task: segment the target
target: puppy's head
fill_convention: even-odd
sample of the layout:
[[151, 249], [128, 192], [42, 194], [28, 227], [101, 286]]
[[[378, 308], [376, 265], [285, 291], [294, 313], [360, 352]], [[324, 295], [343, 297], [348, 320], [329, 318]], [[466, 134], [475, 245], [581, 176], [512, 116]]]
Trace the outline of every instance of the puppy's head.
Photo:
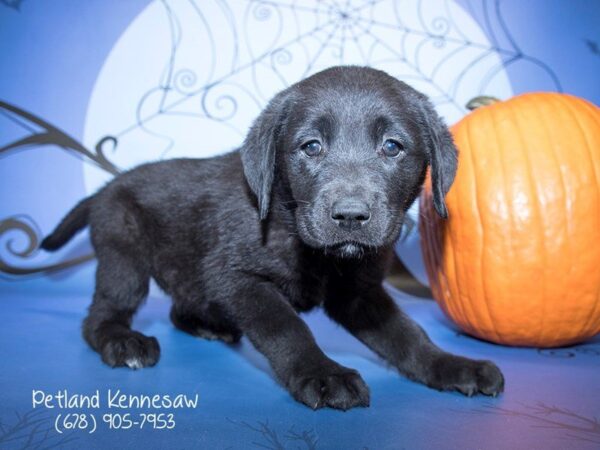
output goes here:
[[[250, 187], [257, 196], [261, 220], [267, 217], [271, 201], [284, 200], [286, 207], [292, 208], [298, 233], [306, 244], [341, 257], [358, 257], [367, 249], [390, 245], [398, 238], [405, 212], [418, 195], [429, 164], [431, 169], [434, 204], [441, 217], [448, 216], [444, 199], [456, 172], [456, 151], [449, 132], [427, 98], [404, 83], [378, 70], [358, 67], [335, 67], [316, 74], [290, 87], [276, 96], [253, 125], [241, 151], [245, 174]], [[285, 190], [285, 195], [272, 196], [274, 182]]]

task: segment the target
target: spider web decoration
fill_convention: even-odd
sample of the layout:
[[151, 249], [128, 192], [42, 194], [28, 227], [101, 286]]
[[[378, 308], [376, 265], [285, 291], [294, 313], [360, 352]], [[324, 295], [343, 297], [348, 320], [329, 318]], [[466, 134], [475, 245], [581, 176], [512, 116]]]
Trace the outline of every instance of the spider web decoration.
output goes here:
[[[499, 2], [474, 1], [468, 4], [471, 15], [451, 0], [228, 0], [155, 0], [133, 21], [115, 44], [99, 74], [89, 102], [82, 143], [42, 119], [13, 105], [0, 102], [0, 110], [22, 126], [27, 136], [0, 148], [0, 155], [28, 145], [30, 149], [53, 144], [81, 158], [87, 192], [93, 193], [117, 173], [147, 161], [176, 157], [209, 157], [238, 147], [251, 123], [274, 94], [301, 79], [332, 65], [345, 64], [367, 65], [382, 69], [428, 95], [449, 124], [466, 114], [465, 104], [473, 97], [485, 94], [507, 99], [513, 93], [504, 67], [524, 63], [538, 65], [558, 91], [562, 90], [554, 73], [541, 62], [524, 54], [511, 35], [502, 18]], [[36, 254], [31, 248], [37, 237], [35, 218], [30, 211], [25, 221], [17, 216], [3, 220], [0, 229], [0, 273], [18, 275], [43, 272], [76, 264], [80, 260], [48, 262], [49, 255]], [[25, 238], [25, 251], [15, 251], [14, 232]], [[482, 12], [483, 31], [473, 17]]]
[[[471, 15], [451, 0], [240, 0], [172, 1], [162, 0], [151, 4], [130, 26], [115, 46], [99, 76], [89, 107], [84, 142], [91, 147], [101, 136], [112, 135], [120, 142], [113, 161], [121, 168], [129, 168], [145, 161], [178, 156], [210, 156], [231, 150], [240, 144], [251, 122], [275, 93], [303, 78], [332, 65], [343, 64], [369, 65], [384, 70], [430, 96], [441, 114], [452, 124], [466, 113], [464, 105], [475, 96], [487, 93], [505, 99], [513, 94], [503, 65], [535, 60], [524, 55], [512, 40], [504, 37], [507, 46], [501, 46], [496, 36], [490, 41]], [[85, 167], [87, 192], [93, 192], [110, 178], [91, 167]], [[114, 102], [114, 92], [119, 92], [119, 105]]]

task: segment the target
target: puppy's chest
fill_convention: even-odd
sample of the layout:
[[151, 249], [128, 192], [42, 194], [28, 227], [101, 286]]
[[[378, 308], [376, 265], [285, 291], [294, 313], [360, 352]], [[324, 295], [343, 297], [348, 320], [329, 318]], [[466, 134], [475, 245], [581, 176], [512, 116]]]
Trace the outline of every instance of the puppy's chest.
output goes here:
[[296, 310], [301, 311], [306, 311], [321, 304], [324, 299], [326, 288], [326, 277], [321, 269], [319, 261], [313, 258], [305, 256], [300, 248], [293, 251], [278, 254], [272, 261], [276, 263], [269, 277], [279, 290]]
[[292, 276], [286, 279], [283, 278], [279, 280], [278, 287], [295, 310], [303, 312], [320, 305], [323, 301], [325, 293], [325, 285], [324, 280], [314, 277], [302, 276], [300, 275], [296, 277]]
[[284, 288], [286, 296], [291, 305], [298, 311], [307, 311], [319, 305], [323, 302], [325, 294], [325, 280], [313, 274], [309, 275], [299, 275], [296, 279], [292, 279]]

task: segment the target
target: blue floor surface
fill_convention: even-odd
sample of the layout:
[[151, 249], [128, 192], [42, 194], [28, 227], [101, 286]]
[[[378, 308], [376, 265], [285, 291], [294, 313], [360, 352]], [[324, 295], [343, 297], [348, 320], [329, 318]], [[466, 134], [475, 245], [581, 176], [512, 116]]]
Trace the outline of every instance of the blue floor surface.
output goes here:
[[[433, 340], [445, 349], [474, 358], [495, 360], [506, 376], [506, 391], [500, 398], [467, 398], [455, 393], [441, 393], [404, 379], [319, 311], [304, 316], [328, 356], [359, 371], [371, 388], [371, 408], [342, 412], [331, 410], [313, 411], [295, 402], [275, 381], [266, 362], [245, 339], [239, 346], [200, 340], [174, 329], [168, 319], [169, 299], [152, 297], [136, 318], [134, 328], [159, 339], [163, 354], [157, 367], [137, 371], [110, 368], [102, 364], [97, 354], [90, 350], [80, 336], [80, 323], [90, 300], [87, 296], [50, 293], [0, 293], [2, 320], [0, 328], [0, 406], [0, 448], [58, 448], [289, 449], [600, 449], [600, 338], [567, 349], [547, 350], [509, 348], [485, 343], [461, 334], [446, 320], [434, 302], [414, 299], [395, 292], [398, 303], [427, 330]], [[109, 391], [137, 395], [198, 395], [197, 407], [176, 409], [145, 409], [108, 407]], [[69, 409], [33, 407], [33, 390], [54, 394], [65, 389], [70, 394], [99, 394], [99, 406]]]

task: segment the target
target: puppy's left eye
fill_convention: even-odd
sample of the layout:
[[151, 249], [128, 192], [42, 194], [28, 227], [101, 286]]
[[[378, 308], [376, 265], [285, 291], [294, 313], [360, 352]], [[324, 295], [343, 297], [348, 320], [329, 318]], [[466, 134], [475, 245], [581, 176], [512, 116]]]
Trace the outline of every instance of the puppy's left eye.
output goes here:
[[394, 140], [389, 139], [384, 142], [382, 147], [382, 151], [385, 156], [390, 157], [397, 157], [404, 152], [404, 146], [398, 142]]

